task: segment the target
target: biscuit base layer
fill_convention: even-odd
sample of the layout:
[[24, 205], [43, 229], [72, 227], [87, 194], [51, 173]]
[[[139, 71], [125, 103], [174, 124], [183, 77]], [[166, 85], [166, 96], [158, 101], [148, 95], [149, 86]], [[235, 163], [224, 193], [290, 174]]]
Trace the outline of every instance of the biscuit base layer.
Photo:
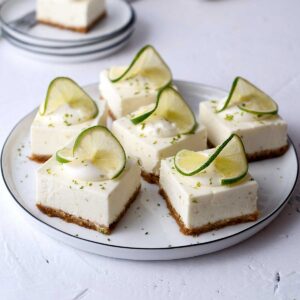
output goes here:
[[32, 155], [28, 157], [31, 160], [38, 163], [44, 163], [49, 159], [51, 158], [51, 155], [42, 155], [32, 154]]
[[259, 213], [258, 211], [254, 212], [254, 213], [237, 217], [221, 220], [213, 223], [209, 223], [200, 227], [192, 228], [187, 228], [183, 222], [180, 216], [177, 212], [172, 205], [168, 196], [161, 186], [159, 192], [159, 193], [165, 200], [170, 213], [177, 223], [179, 227], [181, 232], [186, 235], [194, 235], [194, 236], [213, 230], [219, 229], [226, 226], [231, 225], [233, 225], [246, 222], [255, 221], [258, 219]]
[[95, 230], [104, 234], [105, 234], [109, 235], [116, 226], [121, 219], [134, 201], [137, 197], [139, 193], [140, 189], [140, 185], [129, 200], [124, 209], [119, 215], [115, 221], [108, 226], [101, 225], [95, 222], [67, 213], [59, 209], [52, 208], [41, 204], [40, 203], [36, 204], [39, 210], [50, 217], [56, 217], [60, 218], [69, 223], [73, 223], [86, 228]]
[[[289, 146], [288, 144], [276, 149], [264, 150], [253, 153], [246, 153], [247, 159], [250, 162], [256, 161], [273, 158], [281, 156], [288, 150]], [[210, 148], [214, 148], [217, 146], [215, 145], [209, 141], [208, 142], [208, 147]]]
[[288, 144], [284, 146], [276, 149], [270, 150], [265, 150], [258, 152], [257, 152], [250, 154], [246, 154], [247, 156], [248, 161], [257, 161], [272, 158], [278, 157], [283, 155], [288, 150], [289, 146]]
[[104, 12], [100, 15], [94, 20], [91, 24], [86, 27], [82, 27], [70, 26], [54, 22], [53, 22], [49, 20], [38, 19], [37, 21], [42, 24], [51, 26], [56, 27], [60, 29], [64, 29], [73, 31], [81, 33], [85, 33], [89, 32], [92, 28], [96, 26], [98, 22], [106, 16], [106, 12]]
[[159, 176], [152, 173], [148, 173], [144, 171], [142, 171], [141, 174], [144, 180], [151, 184], [159, 184]]

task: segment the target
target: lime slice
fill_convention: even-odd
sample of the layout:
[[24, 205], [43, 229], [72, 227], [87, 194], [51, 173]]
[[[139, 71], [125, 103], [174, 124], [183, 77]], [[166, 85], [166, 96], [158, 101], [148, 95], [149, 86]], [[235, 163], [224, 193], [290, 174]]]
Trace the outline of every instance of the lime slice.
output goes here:
[[62, 149], [57, 151], [56, 154], [56, 160], [60, 163], [68, 163], [72, 161], [73, 159], [73, 153], [72, 149], [64, 148]]
[[74, 159], [78, 158], [78, 159], [91, 162], [95, 166], [101, 170], [106, 175], [108, 179], [113, 179], [117, 177], [121, 174], [125, 167], [126, 163], [126, 157], [124, 149], [114, 135], [105, 127], [98, 125], [89, 128], [80, 133], [76, 140], [74, 144], [73, 151], [73, 155]]
[[144, 121], [150, 121], [156, 118], [163, 118], [168, 121], [175, 124], [178, 129], [180, 134], [186, 134], [191, 133], [196, 129], [197, 123], [194, 114], [180, 94], [176, 90], [170, 86], [165, 86], [158, 94], [156, 104], [154, 108], [143, 112], [138, 114], [131, 118], [131, 120], [134, 124], [138, 124]]
[[243, 144], [239, 136], [232, 134], [229, 138], [216, 148], [215, 152], [209, 156], [207, 156], [203, 153], [186, 150], [182, 150], [177, 153], [174, 160], [175, 167], [179, 173], [185, 176], [192, 176], [204, 170], [213, 163], [218, 173], [221, 177], [221, 184], [231, 184], [240, 180], [245, 177], [248, 171], [248, 164]]
[[224, 105], [218, 112], [224, 111], [227, 108], [236, 105], [242, 110], [256, 115], [277, 114], [278, 111], [278, 107], [276, 103], [273, 99], [244, 78], [238, 76], [234, 81], [230, 90], [229, 95]]
[[170, 69], [152, 45], [146, 45], [139, 51], [131, 63], [128, 68], [120, 68], [116, 67], [109, 70], [109, 79], [114, 83], [119, 81], [128, 79], [140, 75], [149, 79], [157, 88], [161, 88], [171, 82], [172, 76]]
[[81, 110], [83, 113], [84, 119], [83, 121], [91, 119], [96, 117], [98, 113], [98, 109], [96, 104], [87, 93], [84, 92], [72, 79], [64, 77], [58, 77], [53, 80], [49, 85], [45, 101], [40, 108], [40, 115], [47, 115], [52, 113], [56, 111], [60, 107], [65, 104], [67, 104], [72, 108]]
[[239, 181], [247, 175], [248, 171], [248, 164], [243, 143], [239, 136], [232, 134], [228, 142], [215, 159], [215, 167], [221, 176], [221, 184], [232, 184]]

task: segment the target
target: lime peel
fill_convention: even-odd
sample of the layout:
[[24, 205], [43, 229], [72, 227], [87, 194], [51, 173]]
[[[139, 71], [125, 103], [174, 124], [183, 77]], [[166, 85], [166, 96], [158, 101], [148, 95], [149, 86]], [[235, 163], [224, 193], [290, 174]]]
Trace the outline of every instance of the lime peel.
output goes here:
[[222, 112], [230, 106], [237, 105], [239, 109], [252, 114], [259, 115], [276, 115], [278, 112], [278, 106], [275, 101], [261, 90], [251, 83], [245, 79], [241, 77], [236, 77], [232, 84], [229, 94], [222, 108], [217, 111], [217, 113]]
[[67, 103], [80, 108], [85, 109], [88, 115], [86, 120], [95, 118], [98, 114], [98, 107], [94, 101], [76, 82], [71, 79], [67, 77], [57, 77], [51, 81], [48, 88], [45, 100], [40, 107], [39, 112], [41, 115], [45, 115], [50, 114], [54, 112], [61, 106]]
[[136, 125], [144, 121], [147, 121], [150, 117], [154, 115], [165, 118], [168, 121], [173, 122], [177, 125], [175, 126], [180, 130], [179, 134], [188, 134], [193, 133], [196, 129], [198, 125], [195, 118], [194, 114], [188, 105], [176, 89], [169, 85], [161, 89], [158, 93], [156, 103], [153, 109], [141, 113], [131, 118], [131, 122]]
[[[216, 148], [215, 152], [210, 155], [206, 160], [202, 160], [197, 166], [188, 172], [181, 167], [180, 168], [180, 164], [185, 163], [182, 159], [183, 158], [185, 159], [186, 152], [193, 153], [198, 155], [202, 155], [199, 153], [187, 150], [182, 150], [178, 152], [174, 158], [174, 164], [177, 171], [181, 174], [185, 176], [192, 176], [204, 170], [208, 167], [214, 162], [217, 170], [225, 175], [221, 180], [222, 185], [232, 184], [239, 181], [247, 175], [248, 171], [248, 164], [243, 143], [240, 137], [236, 134], [232, 134], [232, 135]], [[234, 141], [239, 148], [239, 153], [238, 151], [240, 161], [239, 161], [237, 166], [236, 165], [236, 161], [231, 160], [225, 157], [230, 157], [230, 153], [224, 156], [224, 153], [230, 144], [230, 142], [234, 144]], [[236, 167], [242, 167], [243, 168], [239, 173], [232, 176], [226, 177], [226, 173], [233, 165], [234, 163]], [[229, 164], [228, 168], [223, 169], [225, 163]], [[189, 153], [187, 153], [188, 157]]]
[[110, 74], [117, 70], [111, 69], [109, 75], [109, 79], [114, 83], [124, 80], [132, 78], [139, 74], [147, 77], [156, 84], [158, 89], [162, 87], [167, 85], [172, 82], [172, 75], [171, 71], [154, 47], [150, 45], [146, 45], [138, 52], [128, 67], [124, 71], [120, 72], [114, 76]]
[[97, 125], [86, 129], [79, 134], [75, 141], [73, 148], [71, 149], [64, 148], [56, 153], [56, 160], [62, 163], [68, 163], [76, 159], [83, 160], [89, 160], [97, 167], [105, 171], [110, 174], [109, 179], [115, 179], [123, 172], [126, 166], [126, 155], [122, 146], [115, 136], [105, 127], [100, 125]]

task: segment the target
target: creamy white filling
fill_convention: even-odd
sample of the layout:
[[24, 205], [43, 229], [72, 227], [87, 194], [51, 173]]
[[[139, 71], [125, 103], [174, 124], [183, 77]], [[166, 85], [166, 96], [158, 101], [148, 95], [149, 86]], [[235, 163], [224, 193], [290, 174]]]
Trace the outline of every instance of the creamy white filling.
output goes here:
[[83, 109], [74, 108], [69, 105], [70, 104], [64, 103], [66, 104], [61, 105], [57, 110], [50, 114], [46, 115], [40, 115], [39, 114], [41, 123], [43, 123], [47, 125], [64, 125], [69, 126], [82, 123], [90, 119], [90, 115]]
[[140, 184], [140, 169], [135, 160], [129, 159], [126, 167], [123, 173], [116, 179], [96, 182], [92, 182], [84, 180], [78, 180], [74, 177], [69, 177], [66, 173], [65, 168], [52, 157], [37, 171], [37, 185], [36, 202], [52, 208], [59, 209], [65, 212], [99, 224], [99, 225], [108, 226], [118, 218], [124, 209], [130, 199]]
[[69, 163], [67, 163], [63, 164], [64, 170], [65, 170], [67, 175], [71, 178], [75, 178], [79, 180], [88, 181], [103, 181], [109, 179], [106, 173], [102, 170], [98, 168], [90, 161], [85, 160], [75, 159], [75, 160]]
[[145, 77], [141, 75], [136, 75], [134, 77], [114, 83], [113, 84], [118, 92], [125, 98], [142, 94], [146, 95], [150, 93], [150, 91], [155, 91], [156, 89], [155, 85]]
[[[219, 116], [225, 120], [229, 121], [242, 122], [257, 122], [261, 121], [268, 120], [276, 119], [277, 115], [266, 115], [258, 116], [258, 115], [241, 110], [237, 105], [233, 105], [218, 113]], [[220, 100], [216, 106], [213, 102], [211, 106], [215, 106], [217, 110], [221, 109], [224, 105], [227, 98]]]
[[278, 115], [257, 117], [256, 115], [244, 112], [236, 106], [231, 107], [219, 113], [215, 113], [218, 103], [217, 101], [200, 102], [200, 122], [206, 126], [209, 140], [215, 145], [221, 144], [225, 139], [229, 137], [231, 133], [236, 133], [242, 138], [247, 154], [251, 154], [265, 150], [277, 149], [287, 144], [287, 123]]
[[105, 0], [50, 0], [37, 0], [37, 19], [67, 26], [82, 28], [86, 28], [92, 23], [101, 15], [105, 12]]
[[[182, 181], [182, 177], [179, 177], [178, 172], [174, 170], [173, 157], [161, 161], [160, 178], [160, 185], [167, 194], [172, 206], [180, 216], [183, 223], [189, 228], [196, 228], [210, 223], [214, 223], [219, 221], [255, 213], [257, 210], [257, 190], [258, 186], [256, 182], [252, 180], [247, 180], [243, 181], [238, 184], [230, 186], [192, 186]], [[247, 179], [251, 178], [249, 173]]]
[[213, 162], [209, 167], [199, 173], [196, 174], [192, 176], [185, 176], [177, 172], [178, 177], [180, 181], [185, 183], [187, 185], [194, 188], [198, 188], [202, 186], [209, 186], [214, 187], [221, 186], [221, 177], [214, 166]]
[[157, 91], [155, 87], [148, 79], [141, 76], [137, 76], [133, 78], [115, 83], [112, 83], [108, 76], [108, 70], [105, 70], [100, 73], [100, 83], [99, 87], [101, 95], [105, 98], [111, 111], [116, 118], [119, 118], [135, 111], [140, 107], [156, 102]]

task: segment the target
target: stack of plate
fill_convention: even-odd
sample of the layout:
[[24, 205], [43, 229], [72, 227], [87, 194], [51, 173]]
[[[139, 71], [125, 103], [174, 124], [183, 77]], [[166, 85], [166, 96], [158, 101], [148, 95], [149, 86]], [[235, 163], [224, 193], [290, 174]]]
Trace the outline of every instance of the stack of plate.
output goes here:
[[64, 62], [75, 62], [92, 60], [106, 56], [118, 50], [126, 44], [133, 33], [136, 19], [134, 10], [127, 2], [120, 0], [112, 0], [106, 1], [107, 5], [107, 16], [102, 20], [89, 32], [85, 34], [60, 29], [46, 25], [38, 24], [35, 18], [35, 8], [36, 0], [11, 0], [6, 2], [1, 6], [0, 15], [0, 20], [2, 24], [2, 33], [4, 38], [13, 45], [25, 52], [45, 60]]

